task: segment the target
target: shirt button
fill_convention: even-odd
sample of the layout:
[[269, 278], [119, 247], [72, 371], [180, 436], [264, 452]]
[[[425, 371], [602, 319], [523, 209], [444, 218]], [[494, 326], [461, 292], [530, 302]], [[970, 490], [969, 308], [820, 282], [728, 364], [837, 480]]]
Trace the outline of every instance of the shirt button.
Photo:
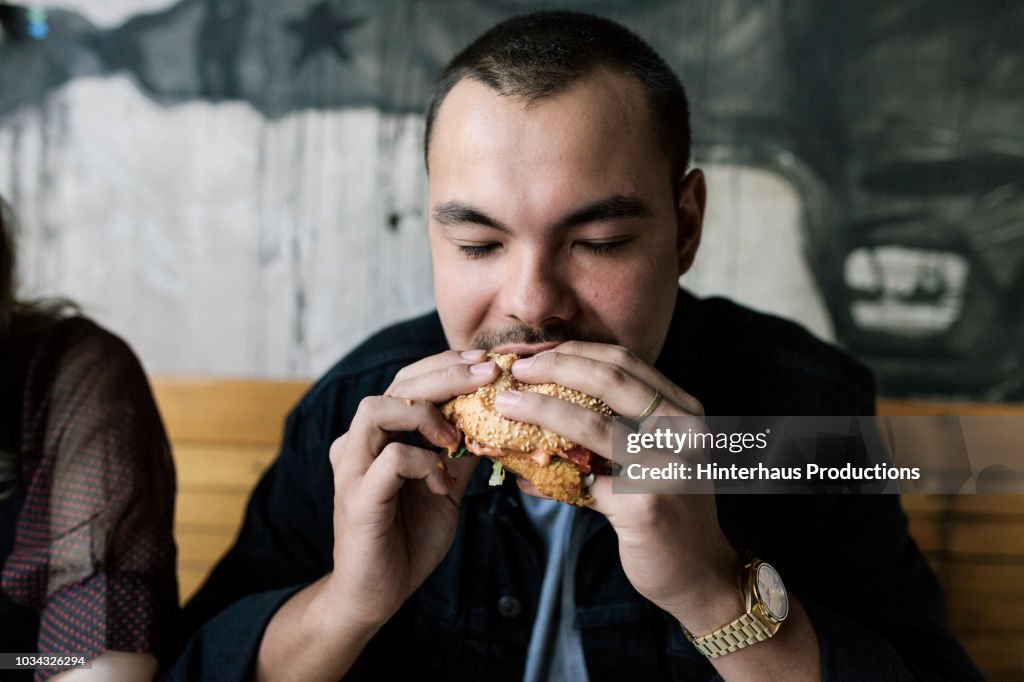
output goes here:
[[498, 612], [502, 617], [510, 619], [518, 617], [522, 612], [522, 605], [519, 599], [512, 596], [502, 596], [498, 602]]

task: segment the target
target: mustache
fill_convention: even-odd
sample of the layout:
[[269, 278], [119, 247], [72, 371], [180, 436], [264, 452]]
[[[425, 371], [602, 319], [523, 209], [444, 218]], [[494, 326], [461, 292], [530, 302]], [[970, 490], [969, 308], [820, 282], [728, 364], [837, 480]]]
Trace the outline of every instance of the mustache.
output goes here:
[[609, 333], [581, 330], [570, 324], [556, 323], [539, 329], [523, 325], [510, 327], [502, 330], [480, 332], [474, 339], [474, 347], [490, 351], [496, 347], [508, 344], [526, 344], [559, 343], [572, 340], [597, 343], [612, 344], [619, 344], [619, 340]]

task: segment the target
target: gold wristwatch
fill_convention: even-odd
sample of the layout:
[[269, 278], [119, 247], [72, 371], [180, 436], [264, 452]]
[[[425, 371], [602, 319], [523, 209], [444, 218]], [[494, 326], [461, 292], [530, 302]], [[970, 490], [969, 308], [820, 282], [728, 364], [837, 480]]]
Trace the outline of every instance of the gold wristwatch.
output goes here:
[[788, 614], [789, 604], [787, 591], [776, 569], [769, 564], [755, 557], [751, 557], [744, 567], [743, 585], [746, 613], [735, 620], [708, 634], [695, 636], [683, 627], [684, 634], [700, 653], [712, 659], [770, 638], [777, 633]]

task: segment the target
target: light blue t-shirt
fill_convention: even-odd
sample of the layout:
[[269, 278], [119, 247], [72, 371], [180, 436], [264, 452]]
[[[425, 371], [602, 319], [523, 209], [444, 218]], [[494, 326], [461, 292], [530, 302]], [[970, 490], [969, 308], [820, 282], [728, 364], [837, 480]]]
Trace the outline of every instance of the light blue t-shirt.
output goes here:
[[524, 682], [589, 682], [576, 612], [575, 597], [576, 568], [582, 544], [585, 518], [576, 507], [555, 501], [521, 495], [524, 510], [542, 537], [547, 551], [546, 565], [538, 608], [528, 649]]

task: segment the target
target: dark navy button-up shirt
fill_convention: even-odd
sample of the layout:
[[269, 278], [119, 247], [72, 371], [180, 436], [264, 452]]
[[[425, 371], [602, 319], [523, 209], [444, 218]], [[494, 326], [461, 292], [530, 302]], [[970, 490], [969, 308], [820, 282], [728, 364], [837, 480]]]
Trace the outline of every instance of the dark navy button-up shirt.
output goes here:
[[[719, 522], [729, 540], [772, 563], [809, 614], [819, 639], [824, 680], [974, 680], [982, 678], [947, 628], [943, 598], [936, 578], [907, 532], [907, 520], [895, 495], [722, 495], [717, 498]], [[431, 314], [381, 331], [343, 359], [315, 385], [289, 416], [280, 455], [253, 492], [239, 538], [186, 609], [189, 641], [169, 674], [171, 679], [244, 680], [252, 672], [262, 633], [277, 608], [296, 592], [332, 570], [333, 477], [328, 457], [330, 443], [345, 432], [362, 397], [383, 393], [401, 367], [448, 348], [437, 314]], [[369, 643], [345, 679], [479, 680], [521, 682], [542, 581], [544, 546], [522, 508], [511, 476], [501, 488], [486, 485], [490, 467], [480, 466], [465, 494], [454, 544], [437, 569]], [[681, 291], [667, 341], [656, 367], [703, 404], [708, 415], [867, 415], [875, 410], [871, 374], [847, 356], [789, 322], [752, 312], [723, 299], [701, 300]], [[615, 532], [602, 515], [584, 508], [592, 518], [581, 550], [574, 597], [590, 680], [719, 680], [711, 664], [685, 640], [678, 622], [636, 593], [621, 569]]]

